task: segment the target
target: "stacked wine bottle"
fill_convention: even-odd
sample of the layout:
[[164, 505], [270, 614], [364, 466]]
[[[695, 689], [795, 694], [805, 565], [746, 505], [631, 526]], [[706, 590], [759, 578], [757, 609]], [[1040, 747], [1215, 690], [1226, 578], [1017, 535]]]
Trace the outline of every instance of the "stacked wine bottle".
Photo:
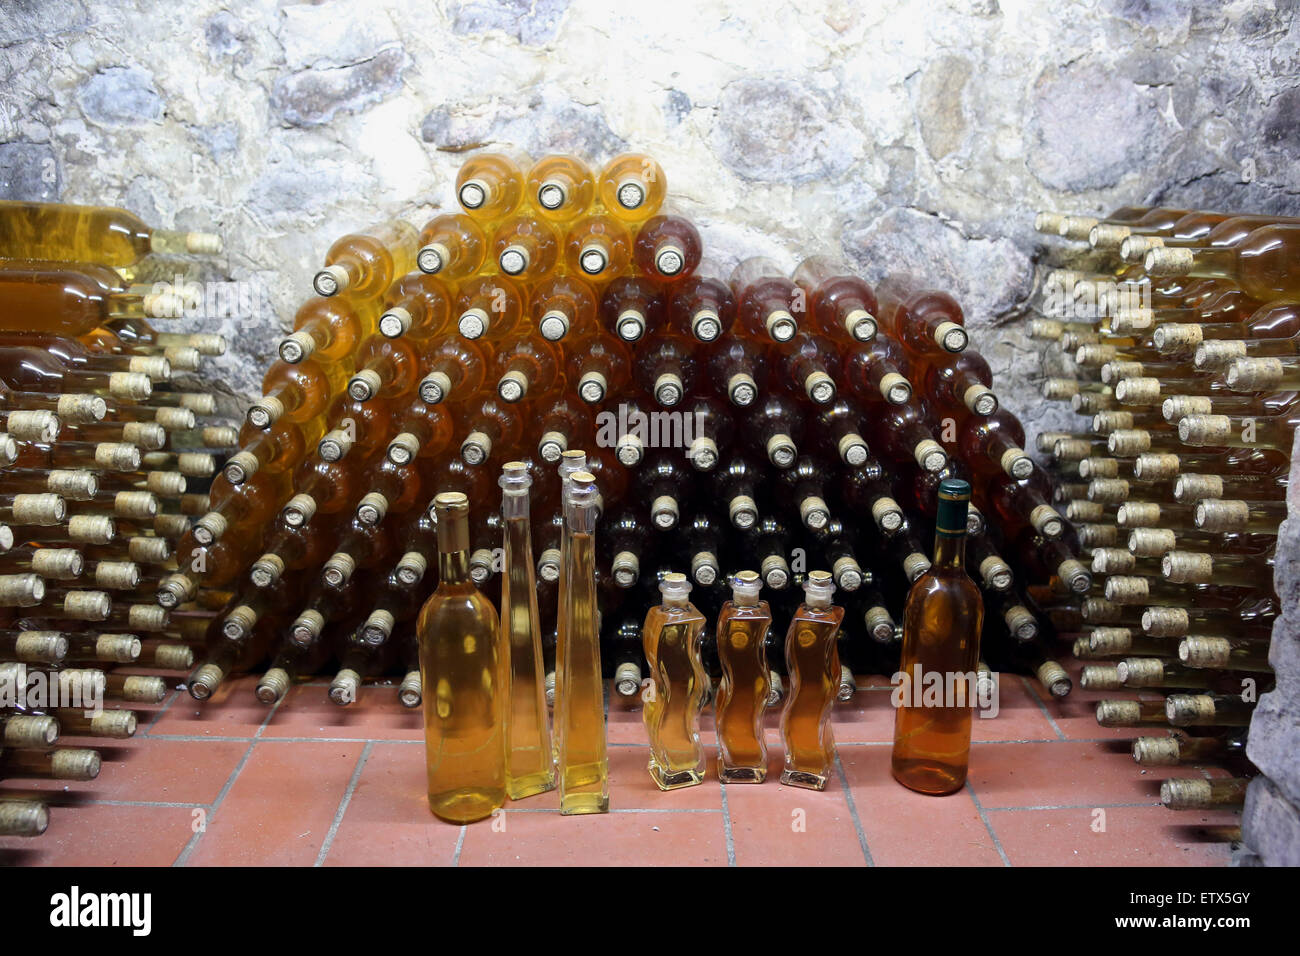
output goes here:
[[1162, 784], [1162, 803], [1173, 809], [1239, 808], [1252, 767], [1245, 755], [1246, 734], [1256, 700], [1274, 684], [1268, 658], [1272, 623], [1280, 611], [1272, 580], [1278, 527], [1287, 514], [1286, 499], [1295, 426], [1300, 324], [1300, 221], [1261, 215], [1238, 215], [1166, 208], [1124, 207], [1102, 219], [1042, 213], [1035, 226], [1072, 242], [1047, 278], [1044, 317], [1033, 321], [1032, 335], [1057, 344], [1060, 376], [1046, 380], [1045, 396], [1066, 401], [1088, 422], [1076, 432], [1044, 435], [1061, 481], [1057, 492], [1098, 577], [1081, 607], [1075, 654], [1084, 661], [1082, 686], [1103, 691], [1147, 691], [1139, 698], [1100, 700], [1096, 717], [1103, 726], [1149, 729], [1133, 741], [1133, 757], [1142, 766], [1222, 764], [1232, 776], [1172, 778]]
[[767, 633], [766, 666], [771, 705], [781, 700], [788, 678], [783, 623], [798, 613], [810, 585], [821, 608], [838, 592], [844, 624], [832, 629], [831, 683], [843, 700], [856, 692], [854, 673], [895, 673], [907, 589], [928, 567], [939, 483], [952, 477], [973, 483], [971, 565], [985, 595], [987, 658], [994, 668], [1032, 672], [1056, 698], [1071, 690], [1052, 648], [1057, 605], [1092, 585], [1068, 521], [1053, 508], [1053, 482], [1024, 450], [1024, 427], [997, 399], [989, 365], [970, 344], [962, 309], [952, 297], [911, 276], [891, 275], [874, 288], [847, 266], [824, 257], [808, 257], [791, 273], [766, 258], [744, 259], [727, 276], [706, 258], [697, 227], [665, 207], [665, 173], [650, 156], [620, 155], [596, 172], [571, 155], [529, 160], [493, 152], [468, 159], [455, 180], [456, 211], [436, 215], [420, 229], [394, 219], [343, 237], [331, 246], [241, 432], [240, 446], [211, 487], [210, 506], [177, 547], [194, 560], [157, 589], [162, 607], [220, 606], [189, 692], [206, 699], [236, 670], [262, 669], [258, 699], [276, 704], [297, 680], [325, 671], [335, 703], [351, 704], [366, 680], [391, 677], [405, 706], [422, 703], [416, 617], [437, 584], [438, 495], [464, 495], [468, 577], [490, 594], [511, 550], [502, 546], [507, 515], [520, 516], [521, 477], [542, 631], [540, 673], [547, 701], [555, 697], [557, 634], [564, 619], [565, 495], [575, 473], [589, 476], [599, 532], [594, 586], [602, 637], [594, 661], [623, 696], [641, 694], [655, 637], [644, 626], [666, 580], [676, 608], [690, 589], [704, 619], [702, 697], [723, 678], [713, 627], [728, 596], [767, 589], [777, 624]]
[[[206, 487], [224, 450], [236, 444], [237, 430], [214, 422], [215, 400], [198, 379], [203, 357], [225, 350], [219, 335], [168, 333], [164, 321], [190, 309], [186, 289], [144, 282], [150, 276], [189, 275], [196, 256], [220, 252], [220, 240], [210, 234], [155, 231], [120, 209], [0, 201], [0, 530], [0, 778], [93, 779], [102, 765], [97, 750], [60, 744], [63, 737], [130, 737], [137, 727], [137, 713], [120, 705], [157, 705], [168, 693], [167, 673], [183, 678], [193, 666], [200, 607], [173, 618], [152, 599], [159, 582], [175, 568], [174, 548], [194, 517], [208, 511]], [[0, 835], [38, 835], [47, 827], [46, 805], [12, 791], [0, 799]]]

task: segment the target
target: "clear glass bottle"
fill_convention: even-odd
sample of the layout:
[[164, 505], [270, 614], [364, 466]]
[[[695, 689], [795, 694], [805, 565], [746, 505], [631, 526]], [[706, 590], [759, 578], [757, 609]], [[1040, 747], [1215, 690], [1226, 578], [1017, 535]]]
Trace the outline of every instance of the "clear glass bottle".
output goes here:
[[486, 817], [502, 806], [506, 796], [505, 699], [503, 691], [498, 616], [490, 601], [474, 586], [469, 576], [469, 499], [458, 491], [439, 494], [433, 501], [438, 520], [439, 558], [439, 585], [420, 613], [417, 626], [424, 697], [424, 713], [429, 806], [434, 814], [451, 822], [466, 823]]
[[659, 585], [663, 603], [650, 608], [644, 622], [642, 636], [644, 650], [653, 686], [644, 697], [643, 716], [650, 744], [649, 773], [662, 791], [703, 783], [705, 768], [704, 750], [698, 733], [707, 678], [700, 654], [706, 617], [688, 600], [692, 585], [683, 573], [665, 574]]
[[555, 715], [559, 750], [558, 768], [561, 814], [603, 813], [609, 810], [608, 762], [604, 708], [604, 683], [600, 664], [599, 623], [595, 571], [595, 530], [599, 498], [593, 474], [579, 471], [571, 474], [564, 498], [564, 555], [560, 585], [564, 596], [560, 604]]
[[719, 756], [719, 778], [726, 783], [762, 783], [767, 772], [767, 749], [763, 725], [763, 718], [772, 688], [764, 647], [773, 617], [768, 602], [760, 600], [762, 582], [756, 571], [740, 571], [732, 579], [732, 598], [723, 605], [717, 620], [718, 649], [722, 670], [715, 706]]
[[831, 603], [835, 587], [830, 572], [812, 570], [804, 583], [805, 597], [793, 615], [786, 637], [785, 656], [790, 678], [790, 689], [780, 722], [786, 751], [785, 764], [781, 779], [782, 784], [824, 791], [834, 767], [835, 749], [830, 719], [831, 710], [838, 694], [841, 674], [837, 638], [845, 611]]
[[506, 633], [502, 648], [507, 658], [506, 687], [507, 794], [513, 801], [553, 789], [556, 783], [551, 740], [544, 694], [544, 680], [537, 590], [530, 529], [530, 487], [533, 482], [525, 462], [507, 462], [499, 482], [503, 492], [504, 550], [501, 603], [501, 617]]

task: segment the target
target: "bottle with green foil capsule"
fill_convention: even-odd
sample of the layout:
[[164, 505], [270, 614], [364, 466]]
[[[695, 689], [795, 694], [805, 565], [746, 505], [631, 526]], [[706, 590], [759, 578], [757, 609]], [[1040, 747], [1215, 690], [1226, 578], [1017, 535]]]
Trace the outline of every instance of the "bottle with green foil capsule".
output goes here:
[[503, 491], [504, 549], [501, 604], [501, 618], [506, 636], [501, 649], [506, 656], [506, 690], [507, 792], [512, 801], [550, 790], [555, 786], [553, 757], [545, 699], [539, 611], [530, 529], [530, 488], [532, 480], [525, 462], [508, 462], [499, 481]]
[[781, 718], [781, 729], [786, 751], [785, 764], [781, 779], [782, 784], [823, 791], [834, 769], [835, 748], [830, 720], [831, 711], [838, 694], [841, 676], [837, 640], [845, 611], [831, 602], [835, 587], [831, 573], [819, 570], [810, 572], [804, 584], [804, 600], [795, 611], [786, 634], [785, 655], [791, 686]]
[[563, 561], [560, 580], [562, 597], [558, 621], [558, 674], [555, 711], [555, 724], [559, 741], [558, 780], [562, 815], [609, 812], [609, 776], [604, 705], [604, 682], [601, 669], [599, 639], [600, 626], [595, 573], [595, 529], [598, 511], [598, 495], [593, 474], [583, 471], [571, 473], [564, 494]]
[[435, 815], [450, 822], [465, 823], [487, 817], [502, 806], [506, 796], [505, 697], [503, 690], [498, 616], [490, 601], [474, 586], [469, 573], [469, 500], [462, 492], [439, 493], [432, 502], [438, 519], [439, 584], [421, 611], [417, 624], [423, 697], [429, 806]]
[[649, 773], [661, 790], [671, 790], [704, 782], [705, 760], [699, 729], [707, 678], [701, 655], [705, 616], [688, 600], [692, 585], [684, 574], [672, 572], [665, 575], [659, 585], [662, 601], [647, 612], [642, 631], [642, 641], [652, 683], [644, 697], [643, 716], [650, 744]]
[[966, 780], [970, 749], [972, 708], [975, 703], [983, 606], [980, 590], [967, 574], [964, 562], [971, 485], [959, 479], [945, 479], [939, 486], [934, 559], [930, 568], [913, 583], [905, 607], [900, 676], [892, 696], [896, 709], [895, 734], [892, 756], [892, 774], [907, 788], [926, 794], [940, 795], [958, 791]]

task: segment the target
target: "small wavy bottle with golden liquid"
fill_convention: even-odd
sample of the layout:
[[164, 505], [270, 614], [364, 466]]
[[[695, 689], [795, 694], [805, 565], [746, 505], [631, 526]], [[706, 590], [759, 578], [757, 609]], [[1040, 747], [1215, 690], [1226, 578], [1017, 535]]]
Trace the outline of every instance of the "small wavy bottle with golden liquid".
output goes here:
[[762, 581], [756, 571], [740, 571], [732, 579], [732, 598], [723, 605], [717, 620], [718, 650], [722, 671], [715, 706], [719, 754], [719, 777], [727, 783], [762, 783], [767, 772], [767, 750], [762, 719], [772, 688], [764, 647], [772, 617], [768, 603], [759, 599]]
[[653, 686], [645, 697], [643, 716], [650, 744], [649, 773], [662, 791], [703, 783], [705, 760], [699, 730], [707, 677], [701, 657], [702, 637], [706, 621], [704, 615], [688, 600], [692, 585], [684, 574], [672, 572], [665, 575], [659, 585], [663, 602], [647, 611], [642, 633], [643, 646]]
[[781, 718], [781, 728], [786, 750], [785, 765], [781, 779], [782, 784], [823, 791], [834, 769], [835, 748], [830, 721], [831, 710], [838, 695], [841, 676], [837, 640], [845, 611], [831, 602], [835, 586], [830, 572], [812, 570], [805, 581], [805, 598], [793, 615], [786, 637], [785, 657], [790, 678], [789, 696]]
[[454, 823], [467, 823], [487, 817], [503, 805], [506, 795], [505, 699], [497, 613], [488, 599], [474, 586], [469, 573], [469, 500], [459, 491], [437, 494], [433, 504], [438, 519], [439, 585], [420, 613], [417, 625], [422, 677], [429, 807], [436, 816]]

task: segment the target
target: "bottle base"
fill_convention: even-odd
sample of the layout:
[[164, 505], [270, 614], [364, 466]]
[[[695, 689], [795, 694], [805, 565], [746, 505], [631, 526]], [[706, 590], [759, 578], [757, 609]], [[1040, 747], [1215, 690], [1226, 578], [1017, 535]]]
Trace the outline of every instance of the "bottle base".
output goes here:
[[718, 771], [720, 780], [726, 783], [741, 783], [758, 784], [765, 781], [767, 772], [766, 767], [726, 767], [719, 765]]
[[507, 781], [506, 793], [510, 800], [514, 801], [523, 799], [554, 790], [557, 784], [554, 774], [536, 773]]
[[560, 811], [561, 815], [575, 815], [605, 813], [609, 811], [609, 799], [607, 794], [568, 794], [561, 797]]
[[656, 785], [662, 790], [666, 791], [701, 784], [704, 779], [704, 771], [697, 769], [693, 769], [673, 772], [665, 771], [656, 764], [652, 758], [648, 766], [649, 772]]
[[821, 791], [825, 789], [829, 776], [805, 771], [786, 769], [781, 776], [781, 784]]
[[892, 775], [899, 784], [915, 792], [933, 796], [949, 795], [962, 789], [966, 779], [965, 767], [958, 769], [935, 764], [929, 761], [900, 761], [893, 764], [891, 768]]
[[438, 818], [449, 822], [461, 824], [474, 822], [489, 817], [497, 810], [501, 808], [505, 798], [504, 790], [463, 789], [436, 794], [429, 794], [428, 799], [430, 810]]

